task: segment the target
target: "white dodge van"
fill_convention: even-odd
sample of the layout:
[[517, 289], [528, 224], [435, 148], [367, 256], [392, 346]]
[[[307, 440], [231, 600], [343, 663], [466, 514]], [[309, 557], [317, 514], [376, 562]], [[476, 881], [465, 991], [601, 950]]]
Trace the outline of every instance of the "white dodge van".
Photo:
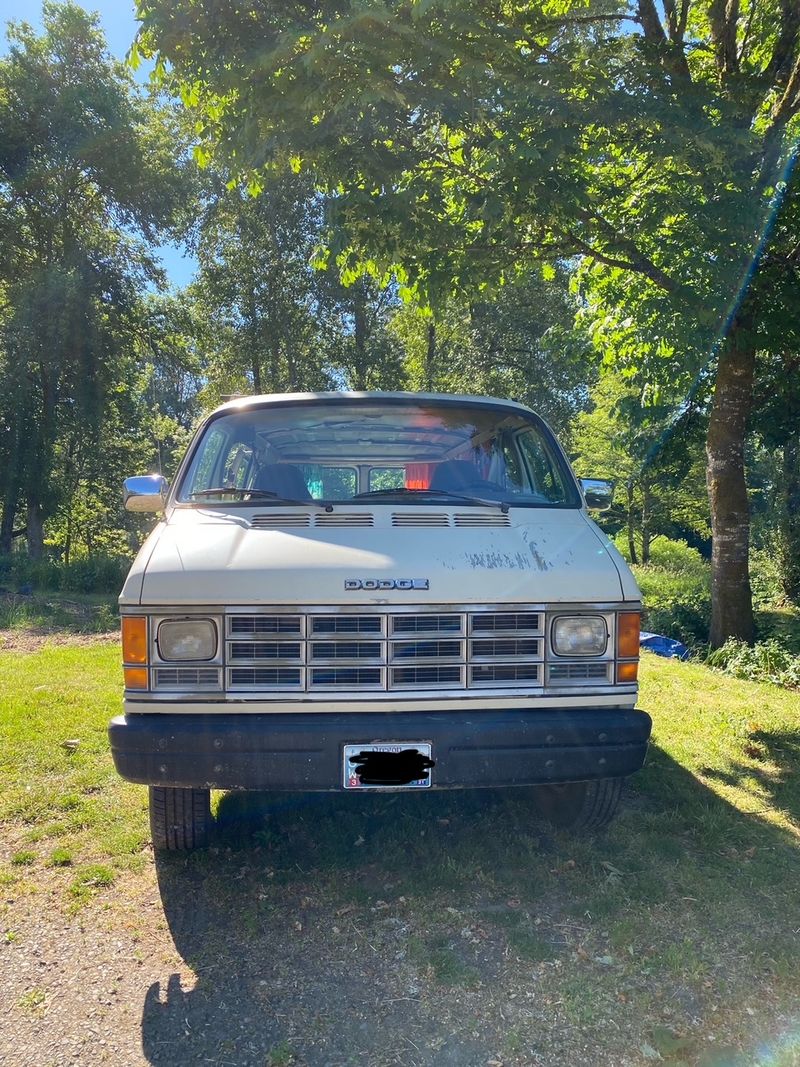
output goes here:
[[108, 728], [114, 761], [123, 778], [149, 785], [153, 844], [165, 850], [202, 845], [210, 829], [210, 789], [349, 791], [529, 786], [550, 818], [563, 825], [598, 828], [610, 819], [619, 801], [621, 781], [644, 764], [651, 718], [636, 708], [640, 593], [624, 561], [586, 512], [609, 503], [608, 483], [577, 482], [552, 432], [532, 411], [517, 403], [489, 398], [403, 393], [251, 396], [225, 404], [208, 416], [195, 436], [170, 490], [158, 475], [127, 480], [127, 507], [164, 513], [134, 562], [120, 597], [125, 681], [124, 712]]

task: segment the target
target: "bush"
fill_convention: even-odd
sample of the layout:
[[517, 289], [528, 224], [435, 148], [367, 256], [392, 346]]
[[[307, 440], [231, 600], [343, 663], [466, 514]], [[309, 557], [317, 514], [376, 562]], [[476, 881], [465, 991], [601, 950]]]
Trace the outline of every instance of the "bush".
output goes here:
[[720, 648], [709, 652], [706, 657], [707, 664], [735, 677], [756, 681], [770, 682], [777, 685], [792, 688], [800, 688], [800, 656], [795, 656], [776, 640], [772, 639], [757, 643], [752, 647], [735, 639], [730, 639]]
[[758, 606], [782, 604], [786, 599], [782, 581], [780, 556], [778, 547], [774, 545], [770, 547], [751, 548], [750, 555], [750, 575], [754, 604]]
[[[644, 608], [643, 629], [678, 639], [690, 646], [706, 641], [710, 622], [710, 566], [697, 550], [689, 546], [683, 541], [672, 541], [659, 536], [652, 544], [650, 563], [631, 566], [642, 592]], [[618, 535], [615, 543], [627, 559], [627, 544], [623, 535]]]
[[23, 552], [0, 557], [0, 589], [15, 592], [28, 589], [53, 592], [57, 591], [77, 593], [118, 593], [125, 579], [131, 560], [123, 557], [99, 555], [78, 559], [66, 564], [61, 561], [47, 557], [41, 560], [32, 560]]

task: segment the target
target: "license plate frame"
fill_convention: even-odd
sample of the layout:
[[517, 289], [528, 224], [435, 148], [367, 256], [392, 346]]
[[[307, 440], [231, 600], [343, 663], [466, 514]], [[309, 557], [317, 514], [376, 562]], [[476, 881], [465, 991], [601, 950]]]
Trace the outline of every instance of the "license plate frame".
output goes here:
[[352, 763], [353, 758], [362, 753], [378, 752], [395, 753], [416, 751], [433, 762], [433, 747], [431, 742], [413, 741], [374, 741], [369, 743], [344, 743], [342, 750], [342, 785], [345, 790], [354, 791], [399, 791], [431, 788], [433, 765], [428, 769], [426, 778], [399, 784], [371, 783], [361, 782], [356, 773], [357, 767]]

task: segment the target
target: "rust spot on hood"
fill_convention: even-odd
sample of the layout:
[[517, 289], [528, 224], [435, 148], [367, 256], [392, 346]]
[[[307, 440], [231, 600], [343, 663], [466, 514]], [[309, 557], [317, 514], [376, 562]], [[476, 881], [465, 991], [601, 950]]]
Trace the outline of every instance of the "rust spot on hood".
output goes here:
[[494, 551], [489, 551], [482, 553], [466, 554], [465, 558], [467, 563], [472, 569], [503, 570], [529, 570], [531, 566], [530, 562], [524, 554], [518, 553], [512, 555]]

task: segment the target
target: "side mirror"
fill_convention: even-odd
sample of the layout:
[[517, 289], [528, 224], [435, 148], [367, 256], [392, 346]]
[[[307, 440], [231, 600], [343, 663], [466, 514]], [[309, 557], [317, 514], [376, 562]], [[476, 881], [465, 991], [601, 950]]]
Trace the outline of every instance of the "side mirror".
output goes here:
[[133, 512], [155, 512], [164, 510], [168, 489], [168, 483], [162, 476], [154, 474], [127, 478], [123, 484], [123, 501], [126, 509]]
[[614, 489], [614, 482], [598, 479], [579, 479], [587, 508], [597, 511], [606, 511], [612, 506]]

